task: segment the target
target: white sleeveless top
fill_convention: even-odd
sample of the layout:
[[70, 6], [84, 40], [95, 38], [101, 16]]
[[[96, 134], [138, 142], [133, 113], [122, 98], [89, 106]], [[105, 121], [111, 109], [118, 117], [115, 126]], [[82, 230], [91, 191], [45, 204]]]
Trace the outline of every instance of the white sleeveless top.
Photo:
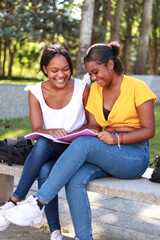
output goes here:
[[58, 109], [54, 109], [49, 107], [46, 103], [43, 97], [42, 88], [42, 82], [40, 82], [34, 85], [30, 85], [25, 88], [25, 91], [30, 90], [35, 97], [36, 97], [40, 104], [43, 118], [43, 127], [44, 129], [57, 128], [63, 128], [69, 133], [79, 128], [88, 121], [86, 119], [85, 110], [83, 104], [83, 94], [85, 87], [87, 83], [87, 80], [82, 80], [74, 78], [74, 88], [72, 96], [70, 102], [64, 108]]

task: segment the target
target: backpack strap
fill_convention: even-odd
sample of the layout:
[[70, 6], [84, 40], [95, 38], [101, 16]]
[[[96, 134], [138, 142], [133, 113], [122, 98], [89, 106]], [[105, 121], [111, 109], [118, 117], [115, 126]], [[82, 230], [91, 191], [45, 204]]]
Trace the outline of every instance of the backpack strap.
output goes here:
[[7, 154], [8, 162], [8, 166], [12, 166], [12, 149], [10, 148], [8, 148], [8, 156]]

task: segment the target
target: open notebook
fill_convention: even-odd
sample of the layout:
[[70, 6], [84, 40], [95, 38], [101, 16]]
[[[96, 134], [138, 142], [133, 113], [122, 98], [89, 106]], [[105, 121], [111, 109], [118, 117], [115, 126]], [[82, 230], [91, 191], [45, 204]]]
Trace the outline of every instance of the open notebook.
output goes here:
[[37, 132], [35, 132], [25, 135], [26, 140], [27, 139], [36, 140], [40, 137], [42, 136], [43, 137], [53, 140], [55, 142], [67, 144], [69, 144], [76, 138], [82, 136], [92, 136], [94, 137], [98, 134], [88, 129], [84, 129], [84, 130], [74, 133], [70, 134], [67, 135], [62, 137], [56, 138], [51, 135]]

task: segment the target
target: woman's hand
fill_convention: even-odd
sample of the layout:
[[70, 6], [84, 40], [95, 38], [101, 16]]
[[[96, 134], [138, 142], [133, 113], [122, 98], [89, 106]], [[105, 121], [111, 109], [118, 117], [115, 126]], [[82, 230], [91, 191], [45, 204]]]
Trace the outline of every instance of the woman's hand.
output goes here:
[[57, 129], [59, 128], [55, 129], [51, 129], [49, 130], [49, 134], [53, 136], [54, 137], [58, 138], [59, 137], [66, 136], [68, 134], [65, 129], [61, 128]]
[[116, 135], [113, 134], [106, 131], [101, 131], [103, 132], [99, 132], [97, 136], [98, 139], [109, 145], [117, 144], [117, 140], [118, 140]]

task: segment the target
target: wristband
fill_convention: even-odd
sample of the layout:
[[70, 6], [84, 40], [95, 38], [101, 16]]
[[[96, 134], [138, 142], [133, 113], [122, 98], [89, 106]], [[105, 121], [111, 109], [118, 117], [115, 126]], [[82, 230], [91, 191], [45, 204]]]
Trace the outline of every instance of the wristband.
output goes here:
[[121, 138], [122, 141], [121, 142], [122, 144], [126, 144], [125, 143], [123, 136], [125, 134], [119, 134]]
[[120, 142], [120, 137], [116, 132], [115, 136], [116, 135], [118, 139], [118, 148], [121, 149]]

